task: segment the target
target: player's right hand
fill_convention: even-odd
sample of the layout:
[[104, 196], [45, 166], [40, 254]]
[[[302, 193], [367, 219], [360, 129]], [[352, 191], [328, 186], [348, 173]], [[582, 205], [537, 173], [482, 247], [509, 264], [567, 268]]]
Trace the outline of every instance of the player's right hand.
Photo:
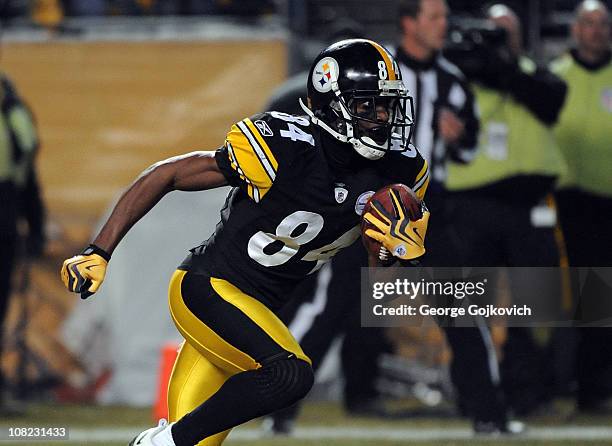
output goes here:
[[372, 201], [370, 211], [365, 213], [363, 219], [375, 227], [366, 230], [365, 235], [379, 242], [394, 256], [402, 260], [411, 260], [421, 257], [425, 252], [424, 241], [429, 219], [429, 210], [420, 202], [416, 212], [413, 208], [407, 208], [398, 191], [394, 189], [390, 189], [391, 204], [394, 210], [395, 216], [378, 200]]
[[91, 296], [98, 290], [104, 279], [110, 255], [100, 248], [94, 245], [91, 245], [79, 255], [70, 258], [64, 261], [61, 271], [61, 277], [64, 284], [68, 290], [77, 293], [81, 293], [81, 298], [85, 299]]
[[[369, 212], [364, 215], [364, 219], [374, 226], [379, 230], [367, 229], [365, 235], [381, 243], [393, 256], [402, 260], [412, 260], [420, 257], [425, 253], [424, 240], [424, 236], [427, 228], [429, 217], [429, 211], [425, 211], [422, 218], [416, 221], [409, 221], [403, 217], [399, 218], [391, 218], [378, 219], [373, 213]], [[381, 213], [380, 216], [388, 217]]]

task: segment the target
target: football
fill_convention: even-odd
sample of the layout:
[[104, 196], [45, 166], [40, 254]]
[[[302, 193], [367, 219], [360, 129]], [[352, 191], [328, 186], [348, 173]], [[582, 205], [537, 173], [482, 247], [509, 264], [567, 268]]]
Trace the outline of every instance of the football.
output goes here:
[[422, 210], [421, 201], [409, 187], [403, 184], [392, 184], [382, 188], [372, 195], [365, 205], [361, 220], [361, 233], [362, 241], [368, 252], [375, 255], [383, 265], [389, 265], [395, 261], [391, 254], [377, 241], [365, 235], [365, 231], [372, 228], [377, 230], [373, 225], [363, 218], [366, 213], [370, 212], [376, 217], [381, 218], [378, 212], [372, 208], [372, 203], [376, 203], [391, 215], [398, 217], [391, 200], [390, 189], [398, 191], [406, 212], [412, 222], [418, 220], [423, 217]]

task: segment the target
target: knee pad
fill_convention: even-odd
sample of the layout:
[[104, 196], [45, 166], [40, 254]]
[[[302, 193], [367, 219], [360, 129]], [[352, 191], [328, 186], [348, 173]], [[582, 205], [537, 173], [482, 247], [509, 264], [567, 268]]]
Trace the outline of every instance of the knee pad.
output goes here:
[[276, 359], [264, 364], [261, 368], [255, 371], [257, 376], [256, 381], [262, 397], [272, 406], [271, 410], [278, 410], [294, 403], [305, 396], [310, 390], [314, 382], [314, 373], [309, 363], [297, 358], [293, 357], [289, 358]]

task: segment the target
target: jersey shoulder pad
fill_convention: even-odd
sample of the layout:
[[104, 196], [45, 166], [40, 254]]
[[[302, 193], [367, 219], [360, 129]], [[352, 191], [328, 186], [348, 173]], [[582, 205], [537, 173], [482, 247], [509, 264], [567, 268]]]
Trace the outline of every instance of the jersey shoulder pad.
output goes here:
[[314, 145], [314, 138], [307, 131], [307, 127], [311, 124], [307, 118], [290, 115], [278, 112], [265, 112], [242, 120], [232, 126], [226, 138], [224, 147], [231, 167], [245, 186], [248, 194], [257, 201], [265, 196], [272, 186], [278, 175], [280, 169], [291, 164], [292, 160], [299, 154], [304, 143]]

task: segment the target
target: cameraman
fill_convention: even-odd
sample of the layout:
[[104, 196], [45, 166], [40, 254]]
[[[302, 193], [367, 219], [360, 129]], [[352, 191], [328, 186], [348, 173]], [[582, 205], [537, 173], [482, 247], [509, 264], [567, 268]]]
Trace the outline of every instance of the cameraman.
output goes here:
[[[559, 266], [560, 259], [555, 237], [556, 211], [550, 197], [557, 179], [566, 168], [550, 127], [557, 119], [565, 98], [567, 88], [564, 82], [547, 70], [537, 69], [534, 63], [523, 55], [520, 23], [516, 14], [505, 5], [495, 4], [486, 10], [488, 21], [498, 29], [466, 32], [469, 53], [456, 49], [448, 55], [459, 64], [472, 84], [481, 113], [480, 151], [471, 165], [450, 166], [447, 187], [454, 192], [454, 229], [463, 248], [465, 264], [473, 266]], [[543, 354], [539, 352], [528, 329], [509, 328], [502, 365], [502, 385], [509, 404], [518, 415], [526, 415], [551, 396], [546, 375], [548, 369]], [[472, 38], [480, 31], [480, 38]]]

